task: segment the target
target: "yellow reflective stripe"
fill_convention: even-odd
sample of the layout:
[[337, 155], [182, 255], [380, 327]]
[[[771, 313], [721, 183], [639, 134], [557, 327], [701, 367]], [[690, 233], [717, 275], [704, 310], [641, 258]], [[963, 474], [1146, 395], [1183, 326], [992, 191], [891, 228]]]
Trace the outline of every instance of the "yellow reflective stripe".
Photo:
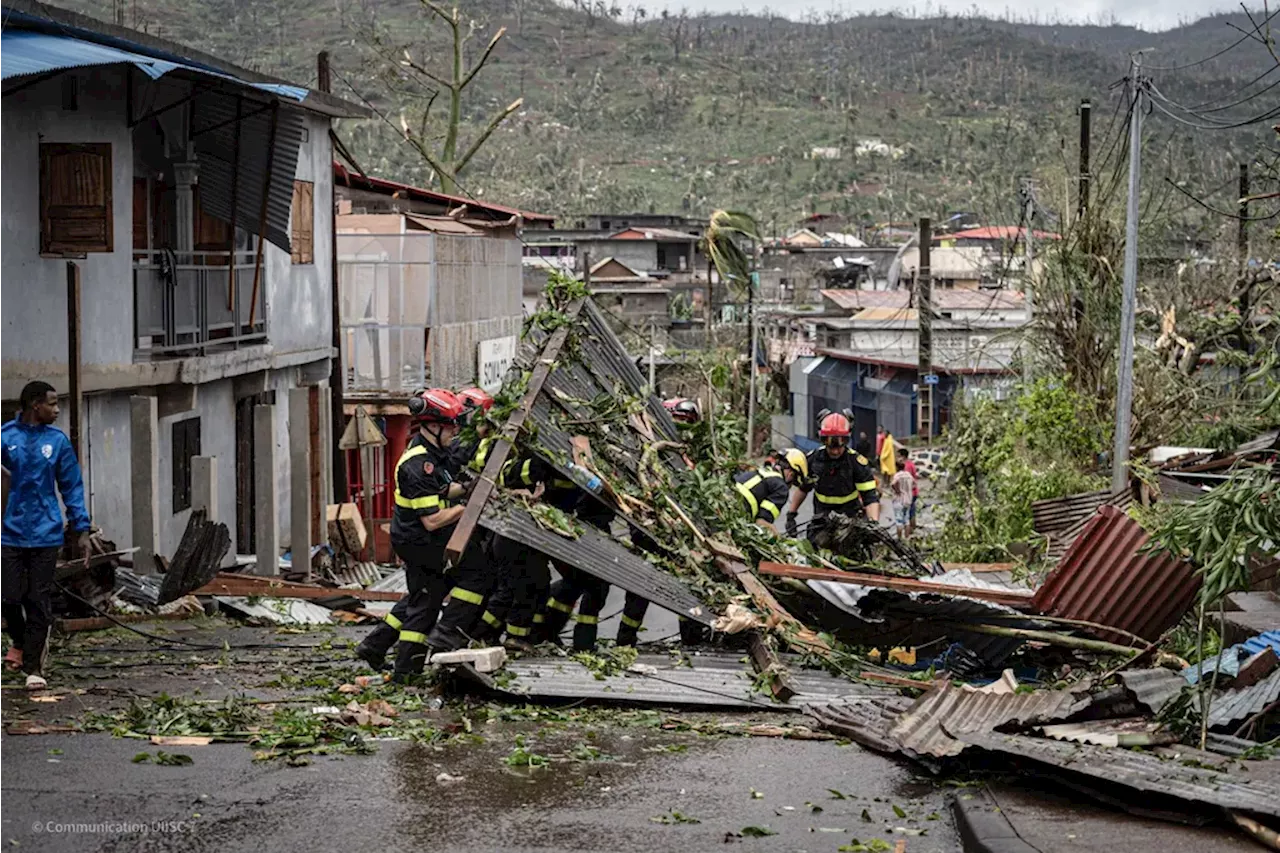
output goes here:
[[545, 622], [545, 614], [539, 613], [534, 615], [533, 620], [534, 624], [541, 624]]
[[486, 610], [482, 615], [483, 621], [493, 627], [500, 628], [503, 623], [497, 616]]
[[759, 509], [759, 504], [748, 484], [754, 481], [759, 483], [759, 478], [757, 477], [744, 483], [736, 483], [735, 488], [747, 502], [750, 511], [750, 515], [753, 520], [758, 513]]
[[395, 497], [395, 502], [397, 506], [412, 509], [424, 509], [434, 507], [441, 508], [442, 500], [439, 495], [434, 495], [417, 498], [406, 498], [401, 495], [397, 486]]
[[427, 645], [427, 634], [421, 632], [411, 631], [407, 631], [401, 630], [399, 636], [401, 642], [415, 643], [423, 645]]
[[839, 496], [826, 495], [819, 493], [815, 494], [816, 500], [825, 504], [844, 504], [858, 499], [859, 495], [855, 492], [847, 495]]
[[642, 620], [636, 619], [623, 615], [620, 620], [622, 624], [634, 628], [640, 628], [642, 624]]
[[758, 476], [764, 479], [775, 478], [781, 478], [783, 475], [779, 472], [775, 470], [762, 468], [757, 470], [757, 476]]
[[527, 636], [531, 633], [531, 628], [518, 626], [508, 623], [506, 630], [509, 635], [522, 637]]
[[575, 621], [582, 624], [594, 625], [599, 623], [599, 616], [592, 616], [579, 614], [575, 616]]
[[406, 498], [401, 494], [398, 477], [401, 466], [410, 459], [427, 453], [426, 445], [417, 445], [406, 450], [397, 462], [393, 476], [395, 481], [394, 501], [397, 506], [412, 509], [442, 508], [441, 498], [437, 496], [431, 496], [419, 498]]
[[477, 605], [482, 605], [485, 596], [456, 586], [450, 591], [450, 597], [454, 599], [463, 601]]
[[576, 488], [576, 484], [571, 480], [560, 478], [553, 478], [550, 483], [551, 488], [566, 489]]
[[771, 501], [766, 500], [761, 502], [760, 507], [766, 511], [772, 516], [772, 520], [776, 521], [780, 513], [780, 509]]
[[532, 485], [531, 470], [531, 459], [526, 459], [523, 463], [520, 470], [520, 480], [526, 485]]
[[552, 598], [548, 600], [548, 606], [561, 612], [568, 613], [573, 613], [573, 603], [567, 604]]
[[392, 613], [388, 613], [384, 618], [385, 623], [389, 625], [392, 628], [398, 631], [402, 626], [402, 621]]
[[876, 485], [874, 481], [867, 481], [865, 482], [857, 483], [855, 488], [859, 491], [871, 491], [876, 489]]

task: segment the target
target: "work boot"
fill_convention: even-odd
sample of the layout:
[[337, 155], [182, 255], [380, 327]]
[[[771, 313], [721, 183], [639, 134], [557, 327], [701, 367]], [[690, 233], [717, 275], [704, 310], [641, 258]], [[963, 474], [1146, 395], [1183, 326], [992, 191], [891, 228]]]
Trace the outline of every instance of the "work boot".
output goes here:
[[633, 647], [637, 645], [640, 627], [628, 624], [624, 616], [624, 619], [618, 630], [616, 637], [616, 645], [620, 647]]
[[387, 669], [386, 658], [385, 652], [362, 641], [357, 646], [354, 651], [354, 656], [368, 664], [375, 671], [382, 671]]
[[507, 636], [502, 643], [503, 647], [509, 651], [525, 654], [534, 652], [535, 648], [532, 644], [522, 637]]
[[434, 650], [429, 646], [422, 644], [402, 641], [397, 650], [393, 676], [393, 682], [404, 683], [414, 677], [422, 674], [430, 655]]

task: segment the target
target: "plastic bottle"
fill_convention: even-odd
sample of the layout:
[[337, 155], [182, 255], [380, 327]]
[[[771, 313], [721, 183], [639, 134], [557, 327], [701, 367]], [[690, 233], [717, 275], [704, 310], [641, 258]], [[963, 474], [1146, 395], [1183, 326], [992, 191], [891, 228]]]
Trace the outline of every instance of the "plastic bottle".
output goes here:
[[568, 471], [572, 480], [579, 486], [592, 494], [599, 495], [603, 489], [603, 482], [600, 477], [589, 470], [570, 461], [568, 465]]

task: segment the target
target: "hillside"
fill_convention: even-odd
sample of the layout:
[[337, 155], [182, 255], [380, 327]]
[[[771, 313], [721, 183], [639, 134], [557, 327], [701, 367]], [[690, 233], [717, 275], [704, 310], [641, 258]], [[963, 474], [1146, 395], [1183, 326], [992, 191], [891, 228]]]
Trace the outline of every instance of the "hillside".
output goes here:
[[[1094, 159], [1105, 184], [1123, 158], [1122, 128], [1114, 120], [1130, 50], [1154, 48], [1146, 62], [1172, 67], [1225, 49], [1241, 37], [1228, 23], [1247, 24], [1243, 16], [1209, 18], [1169, 32], [1152, 34], [1126, 27], [1031, 25], [964, 17], [917, 19], [880, 15], [804, 23], [756, 16], [642, 18], [632, 7], [620, 18], [592, 15], [545, 0], [470, 0], [464, 7], [480, 24], [468, 50], [477, 55], [499, 25], [509, 31], [463, 105], [469, 122], [481, 125], [494, 110], [522, 95], [525, 104], [460, 177], [468, 192], [567, 216], [592, 210], [684, 210], [698, 214], [723, 206], [749, 209], [781, 232], [801, 213], [821, 209], [879, 222], [966, 209], [991, 219], [1017, 220], [1017, 177], [1032, 173], [1041, 181], [1041, 202], [1063, 210], [1076, 159], [1076, 107], [1083, 96], [1094, 99]], [[420, 107], [373, 47], [396, 57], [405, 45], [418, 57], [445, 54], [445, 34], [414, 0], [133, 0], [124, 23], [207, 49], [242, 64], [303, 82], [315, 81], [314, 54], [332, 50], [336, 91], [355, 100], [366, 97], [398, 125], [401, 106]], [[1150, 208], [1162, 211], [1179, 234], [1204, 224], [1203, 210], [1171, 189], [1165, 177], [1199, 193], [1225, 188], [1241, 158], [1251, 159], [1273, 134], [1265, 125], [1218, 133], [1198, 132], [1154, 117], [1148, 126]], [[1225, 100], [1244, 88], [1273, 62], [1262, 47], [1250, 41], [1209, 62], [1181, 70], [1153, 72], [1163, 93], [1185, 104]], [[375, 119], [345, 126], [340, 130], [366, 171], [414, 182], [428, 181], [428, 171], [387, 122]], [[70, 0], [76, 10], [110, 19], [111, 0]], [[840, 159], [809, 159], [813, 147], [840, 147]], [[1228, 190], [1215, 198], [1219, 208], [1232, 204]], [[1267, 95], [1240, 109], [1265, 109]]]

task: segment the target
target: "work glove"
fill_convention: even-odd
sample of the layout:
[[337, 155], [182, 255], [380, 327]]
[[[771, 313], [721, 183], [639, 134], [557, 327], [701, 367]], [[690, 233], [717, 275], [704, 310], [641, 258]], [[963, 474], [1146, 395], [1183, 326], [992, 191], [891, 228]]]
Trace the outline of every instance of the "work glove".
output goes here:
[[797, 514], [794, 510], [786, 513], [785, 526], [785, 530], [788, 537], [795, 538], [798, 533]]

